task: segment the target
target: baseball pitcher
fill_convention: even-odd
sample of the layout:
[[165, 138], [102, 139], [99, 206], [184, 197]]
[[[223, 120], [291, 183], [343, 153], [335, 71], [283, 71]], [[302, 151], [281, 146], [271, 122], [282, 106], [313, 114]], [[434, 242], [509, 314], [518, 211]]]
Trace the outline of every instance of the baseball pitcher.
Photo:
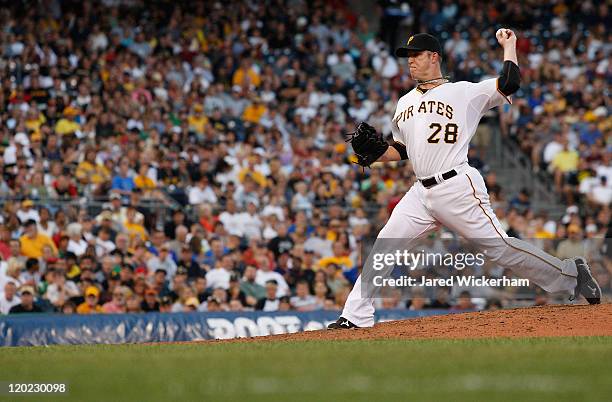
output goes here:
[[[504, 50], [504, 62], [500, 76], [477, 83], [465, 82], [450, 82], [442, 76], [441, 67], [442, 51], [439, 41], [429, 34], [416, 34], [394, 53], [399, 57], [407, 57], [411, 76], [419, 85], [399, 99], [392, 122], [393, 144], [389, 145], [380, 133], [366, 123], [360, 123], [349, 139], [360, 165], [367, 166], [376, 161], [389, 161], [410, 160], [418, 180], [403, 197], [378, 235], [378, 239], [405, 239], [409, 243], [424, 236], [441, 225], [487, 249], [487, 255], [501, 267], [511, 269], [520, 276], [528, 279], [548, 292], [573, 292], [573, 298], [582, 295], [591, 304], [600, 303], [601, 291], [583, 256], [561, 261], [528, 243], [508, 236], [502, 228], [491, 207], [485, 183], [478, 170], [469, 166], [467, 162], [468, 147], [482, 116], [490, 109], [511, 101], [509, 97], [520, 88], [520, 74], [516, 51], [516, 35], [510, 29], [499, 29], [495, 37]], [[340, 318], [327, 328], [336, 329], [370, 327], [374, 325], [374, 311], [373, 300], [362, 295], [361, 277], [349, 295]]]

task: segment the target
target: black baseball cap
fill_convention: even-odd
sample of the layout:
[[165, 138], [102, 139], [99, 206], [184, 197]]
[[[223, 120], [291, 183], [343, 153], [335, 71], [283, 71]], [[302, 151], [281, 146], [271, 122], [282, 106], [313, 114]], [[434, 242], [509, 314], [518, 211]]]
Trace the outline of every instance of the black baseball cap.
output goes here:
[[420, 33], [411, 36], [408, 40], [405, 46], [396, 49], [395, 54], [396, 57], [408, 57], [409, 53], [412, 52], [428, 51], [435, 52], [442, 56], [442, 48], [438, 40], [433, 36], [429, 34], [424, 33]]

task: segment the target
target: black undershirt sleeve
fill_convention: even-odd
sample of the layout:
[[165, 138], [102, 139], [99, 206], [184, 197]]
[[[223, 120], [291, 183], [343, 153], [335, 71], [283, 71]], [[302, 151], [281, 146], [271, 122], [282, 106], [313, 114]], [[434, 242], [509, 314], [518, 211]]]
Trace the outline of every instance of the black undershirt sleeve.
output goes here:
[[520, 87], [520, 79], [521, 79], [519, 67], [513, 62], [507, 59], [504, 63], [502, 71], [498, 79], [498, 88], [504, 95], [509, 96], [516, 92]]
[[397, 150], [400, 155], [401, 159], [404, 160], [408, 159], [407, 151], [405, 145], [402, 144], [398, 142], [394, 142], [394, 143], [390, 145]]

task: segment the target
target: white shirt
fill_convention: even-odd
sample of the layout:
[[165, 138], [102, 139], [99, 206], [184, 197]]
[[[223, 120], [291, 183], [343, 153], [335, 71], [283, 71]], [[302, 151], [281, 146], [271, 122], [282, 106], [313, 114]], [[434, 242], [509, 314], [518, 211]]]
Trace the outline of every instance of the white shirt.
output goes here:
[[0, 314], [9, 314], [10, 309], [14, 306], [20, 304], [21, 300], [20, 300], [19, 296], [15, 295], [13, 296], [12, 300], [7, 300], [4, 293], [0, 293]]
[[82, 256], [85, 252], [87, 248], [88, 244], [85, 240], [81, 239], [77, 242], [71, 239], [70, 239], [68, 243], [67, 250], [68, 251], [72, 252], [78, 256]]
[[351, 216], [350, 218], [349, 216], [349, 225], [352, 227], [358, 226], [365, 225], [369, 224], [369, 220], [366, 218], [360, 218], [355, 216]]
[[261, 220], [258, 215], [252, 215], [247, 212], [245, 212], [238, 215], [237, 221], [238, 225], [242, 228], [242, 232], [244, 236], [248, 237], [249, 239], [254, 238], [261, 238], [262, 234], [262, 228], [263, 224]]
[[193, 186], [189, 191], [189, 203], [192, 205], [196, 205], [204, 203], [209, 203], [213, 204], [217, 202], [217, 197], [213, 190], [208, 186], [204, 188], [200, 188], [199, 186]]
[[162, 260], [157, 256], [150, 258], [147, 262], [147, 267], [150, 274], [152, 274], [158, 269], [162, 269], [166, 271], [167, 276], [171, 278], [175, 275], [177, 268], [176, 264], [170, 255], [168, 255], [165, 260]]
[[367, 120], [370, 114], [370, 111], [366, 106], [362, 104], [360, 108], [354, 107], [350, 107], [348, 110], [349, 115], [355, 120], [358, 121], [363, 121]]
[[600, 181], [597, 177], [586, 177], [580, 181], [579, 188], [579, 192], [582, 194], [586, 194], [590, 193], [593, 188], [599, 185]]
[[27, 211], [22, 210], [18, 210], [16, 214], [20, 221], [21, 222], [23, 223], [30, 219], [34, 219], [38, 223], [40, 219], [38, 211], [32, 208]]
[[239, 225], [240, 219], [239, 217], [240, 213], [230, 213], [225, 211], [219, 215], [219, 221], [221, 221], [224, 227], [230, 234], [234, 234], [242, 237], [243, 232], [241, 227]]
[[452, 54], [456, 58], [458, 57], [465, 58], [470, 49], [470, 43], [463, 39], [454, 40], [456, 39], [452, 39], [447, 41], [445, 45], [444, 49], [447, 54]]
[[263, 209], [261, 213], [262, 216], [265, 216], [276, 215], [279, 221], [284, 221], [284, 211], [282, 207], [277, 205], [273, 205], [267, 204]]
[[206, 274], [206, 278], [207, 286], [213, 289], [220, 287], [224, 289], [229, 289], [230, 273], [229, 271], [223, 268], [216, 268], [211, 270]]
[[275, 271], [269, 271], [265, 272], [261, 270], [258, 270], [256, 275], [255, 282], [260, 285], [265, 287], [267, 281], [271, 280], [275, 280], [278, 284], [277, 297], [281, 297], [289, 294], [289, 287], [284, 278], [281, 274]]
[[294, 207], [294, 209], [301, 210], [308, 210], [312, 209], [312, 204], [310, 200], [307, 195], [303, 195], [299, 193], [296, 193], [293, 198], [292, 200], [292, 204]]
[[320, 237], [311, 237], [307, 239], [304, 243], [304, 249], [309, 251], [313, 251], [322, 257], [331, 257], [333, 254], [332, 245], [331, 241]]
[[548, 163], [552, 162], [552, 161], [557, 154], [563, 150], [563, 145], [555, 141], [551, 141], [551, 142], [547, 144], [544, 148], [543, 153], [543, 158], [544, 162]]
[[263, 239], [268, 240], [270, 240], [278, 236], [278, 234], [272, 227], [268, 226], [266, 226], [263, 230], [262, 235]]
[[343, 177], [347, 174], [350, 169], [350, 168], [348, 164], [337, 164], [335, 163], [330, 166], [330, 170], [331, 172], [334, 176], [342, 178]]
[[302, 123], [306, 123], [312, 120], [317, 115], [317, 111], [315, 108], [311, 107], [306, 107], [302, 106], [297, 108], [294, 113], [299, 116], [300, 116]]
[[598, 177], [600, 177], [605, 176], [607, 180], [607, 185], [610, 186], [612, 185], [612, 166], [608, 165], [600, 165], [595, 168]]
[[372, 64], [375, 70], [384, 78], [392, 78], [399, 73], [399, 67], [397, 61], [392, 57], [388, 56], [384, 58], [378, 55], [372, 59]]
[[308, 295], [303, 298], [297, 297], [299, 296], [294, 296], [290, 298], [290, 302], [293, 307], [297, 309], [301, 308], [305, 308], [316, 309], [317, 305], [317, 301], [316, 297], [311, 295]]
[[47, 227], [43, 228], [40, 223], [37, 226], [39, 232], [44, 234], [48, 236], [48, 237], [52, 237], [59, 230], [55, 222], [51, 221], [47, 221]]
[[110, 240], [105, 241], [99, 238], [96, 238], [96, 246], [95, 244], [96, 255], [99, 257], [106, 255], [115, 250], [116, 247], [114, 243]]
[[594, 201], [602, 205], [609, 205], [612, 201], [612, 187], [606, 186], [602, 186], [601, 184], [596, 186], [591, 189], [591, 195]]
[[509, 101], [497, 88], [497, 77], [477, 83], [463, 81], [454, 83], [445, 83], [425, 92], [415, 88], [399, 99], [392, 123], [392, 131], [394, 140], [404, 144], [417, 177], [421, 179], [430, 177], [438, 173], [443, 173], [467, 162], [467, 156], [469, 143], [475, 133], [481, 118], [488, 110]]
[[72, 297], [78, 296], [80, 293], [78, 286], [72, 281], [67, 280], [63, 285], [62, 292], [58, 289], [58, 285], [54, 283], [49, 285], [46, 291], [45, 296], [51, 303], [56, 304], [60, 297], [61, 293], [65, 294], [65, 299]]
[[278, 298], [274, 300], [273, 301], [266, 298], [262, 311], [278, 311], [280, 302]]

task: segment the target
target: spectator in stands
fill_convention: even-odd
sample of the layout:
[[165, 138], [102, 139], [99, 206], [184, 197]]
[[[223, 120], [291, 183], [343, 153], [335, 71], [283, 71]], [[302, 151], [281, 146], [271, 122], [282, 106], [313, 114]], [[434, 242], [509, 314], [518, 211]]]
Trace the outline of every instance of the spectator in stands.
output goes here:
[[148, 273], [153, 273], [159, 271], [157, 270], [162, 270], [166, 272], [166, 275], [170, 277], [174, 276], [177, 271], [177, 266], [172, 257], [170, 253], [170, 246], [166, 243], [161, 245], [158, 251], [159, 255], [155, 255], [151, 256], [147, 262]]
[[556, 255], [558, 258], [563, 259], [570, 258], [574, 256], [581, 255], [585, 255], [585, 245], [583, 239], [583, 232], [580, 226], [572, 223], [568, 226], [567, 231], [569, 238], [564, 240], [560, 242], [557, 248]]
[[83, 237], [83, 229], [81, 223], [70, 223], [66, 229], [66, 233], [69, 238], [68, 246], [67, 247], [67, 251], [74, 253], [78, 257], [83, 256], [87, 250], [88, 244]]
[[11, 257], [8, 261], [6, 267], [6, 272], [3, 279], [1, 276], [0, 279], [4, 284], [8, 282], [13, 282], [19, 289], [23, 285], [21, 281], [21, 273], [24, 269], [25, 265], [22, 259], [14, 258], [16, 257]]
[[142, 312], [141, 305], [141, 300], [138, 295], [135, 294], [130, 292], [126, 298], [126, 313], [138, 313]]
[[266, 291], [265, 287], [256, 282], [257, 268], [251, 265], [247, 265], [244, 271], [244, 274], [241, 282], [240, 283], [240, 288], [244, 293], [247, 299], [247, 305], [254, 306], [256, 301], [261, 299], [265, 297]]
[[495, 298], [491, 298], [493, 299], [488, 299], [486, 304], [485, 306], [485, 310], [498, 310], [503, 308], [503, 306], [500, 300]]
[[160, 304], [159, 311], [164, 313], [168, 313], [171, 312], [172, 303], [171, 299], [167, 296], [163, 296], [160, 300]]
[[24, 225], [24, 235], [19, 238], [21, 250], [20, 251], [22, 255], [32, 258], [40, 258], [43, 254], [43, 246], [50, 246], [54, 255], [57, 254], [57, 247], [49, 237], [43, 234], [38, 232], [36, 221], [33, 219], [28, 219]]
[[71, 280], [67, 280], [63, 270], [56, 270], [54, 269], [49, 279], [49, 282], [44, 297], [50, 301], [54, 305], [59, 308], [65, 304], [65, 302], [72, 298], [80, 295], [80, 291], [77, 285]]
[[35, 291], [33, 287], [29, 286], [25, 286], [20, 289], [20, 303], [13, 306], [9, 310], [9, 314], [32, 313], [40, 313], [43, 311], [35, 303]]
[[76, 312], [76, 307], [73, 302], [69, 301], [67, 301], [61, 307], [60, 312], [63, 314], [75, 314]]
[[3, 291], [0, 295], [0, 314], [8, 314], [12, 307], [20, 304], [21, 300], [17, 293], [17, 287], [15, 283], [11, 281], [9, 281], [4, 284]]
[[157, 299], [157, 292], [152, 288], [146, 288], [144, 295], [144, 299], [141, 304], [141, 308], [143, 312], [158, 312], [160, 308], [159, 303]]
[[449, 301], [450, 293], [448, 289], [442, 287], [438, 287], [435, 292], [435, 298], [424, 308], [439, 309], [447, 309], [451, 308]]
[[129, 172], [130, 163], [126, 158], [122, 158], [119, 162], [119, 170], [118, 174], [113, 177], [111, 187], [112, 190], [124, 196], [124, 200], [130, 195], [132, 191], [136, 186], [132, 177]]
[[308, 311], [318, 309], [317, 299], [312, 295], [311, 296], [308, 282], [304, 280], [299, 280], [296, 285], [296, 294], [290, 298], [290, 303], [293, 308], [298, 311]]
[[606, 176], [600, 176], [599, 183], [593, 186], [590, 190], [587, 196], [589, 201], [597, 206], [605, 207], [609, 207], [612, 203], [612, 186], [608, 185], [608, 180]]
[[126, 296], [132, 292], [128, 288], [120, 286], [116, 286], [112, 291], [111, 300], [103, 304], [102, 308], [104, 313], [126, 313]]
[[576, 172], [578, 167], [579, 155], [576, 151], [570, 149], [567, 140], [562, 141], [563, 149], [557, 153], [551, 162], [551, 166], [554, 172], [555, 182], [558, 192], [561, 192], [563, 184], [569, 182], [574, 184], [574, 175]]
[[279, 308], [278, 288], [278, 284], [275, 279], [270, 279], [265, 283], [266, 295], [264, 298], [259, 299], [255, 306], [255, 310], [270, 311], [277, 311]]
[[256, 274], [255, 282], [258, 284], [267, 288], [267, 283], [271, 280], [273, 280], [278, 288], [278, 296], [284, 296], [289, 294], [289, 287], [284, 277], [279, 272], [273, 271], [268, 258], [263, 256], [258, 262], [259, 267]]
[[411, 288], [411, 295], [410, 299], [406, 303], [406, 307], [410, 310], [421, 310], [425, 308], [427, 304], [427, 301], [425, 297], [425, 293], [422, 289], [416, 288]]
[[231, 270], [232, 267], [231, 258], [229, 255], [224, 255], [222, 259], [217, 262], [215, 268], [209, 270], [206, 274], [206, 281], [209, 287], [214, 288], [220, 287], [224, 289], [228, 289], [230, 284]]
[[[241, 310], [245, 306], [249, 305], [249, 301], [246, 294], [241, 290], [239, 277], [236, 273], [232, 273], [230, 277], [229, 285], [229, 289], [227, 291], [227, 295], [228, 303], [231, 310], [232, 308], [232, 302], [237, 302], [239, 303], [239, 307], [236, 303], [234, 303], [234, 308], [237, 308]], [[254, 298], [250, 301], [253, 302]]]
[[39, 212], [34, 208], [34, 203], [30, 200], [26, 200], [21, 203], [21, 208], [17, 212], [17, 216], [20, 222], [26, 222], [30, 220], [34, 220], [35, 222], [39, 222], [40, 220]]
[[456, 304], [450, 309], [455, 310], [472, 310], [476, 308], [476, 307], [472, 301], [470, 292], [465, 290], [459, 294]]
[[103, 308], [98, 304], [99, 300], [100, 292], [98, 288], [94, 286], [90, 286], [85, 289], [84, 295], [85, 297], [85, 301], [77, 306], [76, 311], [79, 314], [87, 314], [100, 313], [104, 312]]
[[22, 284], [31, 286], [35, 287], [41, 282], [42, 276], [40, 272], [40, 264], [38, 259], [32, 258], [26, 259], [25, 270], [21, 272], [19, 279]]

